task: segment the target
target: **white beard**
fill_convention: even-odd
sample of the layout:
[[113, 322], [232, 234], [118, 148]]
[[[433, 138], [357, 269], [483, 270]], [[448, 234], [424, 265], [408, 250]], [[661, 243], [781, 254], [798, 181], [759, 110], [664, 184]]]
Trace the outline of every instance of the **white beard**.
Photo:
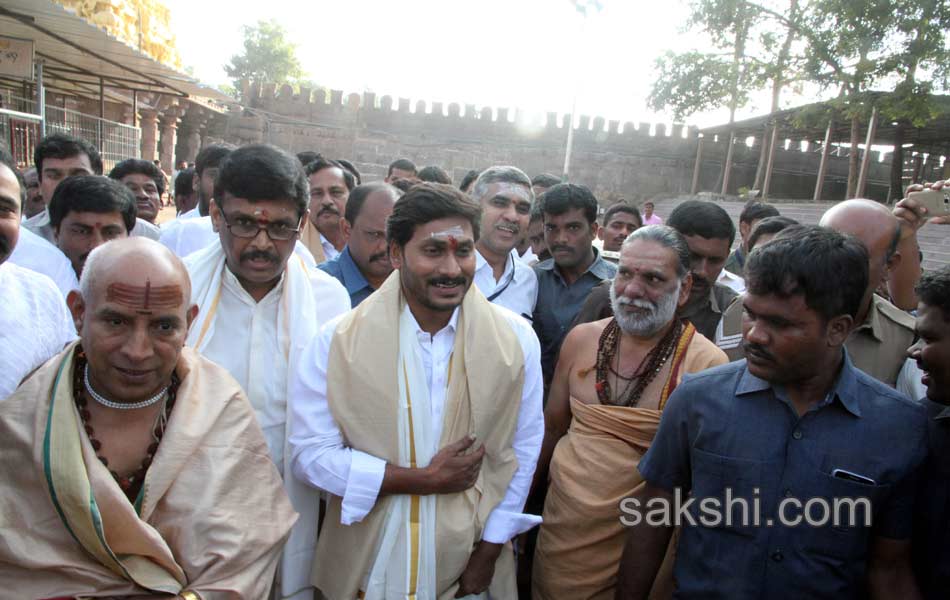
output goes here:
[[[675, 290], [664, 296], [656, 303], [643, 299], [631, 299], [624, 297], [617, 297], [615, 288], [612, 284], [609, 289], [611, 305], [618, 325], [624, 333], [640, 337], [649, 337], [655, 334], [672, 321], [675, 316], [681, 285], [678, 281]], [[641, 315], [627, 313], [621, 309], [626, 306], [633, 306], [637, 308], [649, 310], [649, 313]]]

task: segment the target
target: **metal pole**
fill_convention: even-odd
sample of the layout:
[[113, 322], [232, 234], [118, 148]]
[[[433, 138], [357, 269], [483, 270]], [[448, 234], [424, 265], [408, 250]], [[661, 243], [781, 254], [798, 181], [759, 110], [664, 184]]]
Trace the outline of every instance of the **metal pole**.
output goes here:
[[99, 79], [99, 115], [100, 119], [97, 123], [97, 129], [98, 143], [97, 145], [101, 153], [104, 150], [103, 145], [103, 122], [105, 110], [104, 85], [104, 80], [101, 76]]
[[694, 195], [698, 193], [699, 182], [701, 167], [701, 163], [704, 138], [701, 133], [698, 139], [698, 143], [693, 176], [690, 195]]
[[36, 67], [38, 106], [38, 111], [41, 119], [40, 124], [40, 134], [41, 138], [46, 136], [47, 127], [46, 114], [46, 103], [43, 70], [43, 62], [37, 60]]
[[732, 167], [733, 157], [733, 153], [735, 138], [735, 133], [734, 130], [730, 132], [726, 157], [723, 169], [723, 175], [721, 191], [721, 195], [726, 195], [730, 181], [730, 175]]
[[824, 179], [825, 179], [832, 138], [833, 121], [829, 120], [824, 140], [813, 199], [816, 203], [820, 200], [823, 189]]
[[876, 124], [878, 113], [877, 106], [873, 107], [868, 129], [865, 146], [865, 152], [862, 159], [858, 179], [856, 193], [856, 197], [863, 197], [865, 194], [866, 186], [869, 172], [871, 149], [876, 132]]
[[562, 175], [562, 182], [567, 182], [569, 177], [569, 170], [572, 151], [574, 132], [574, 117], [576, 110], [576, 94], [575, 94], [571, 113], [568, 120], [568, 135], [566, 143], [566, 147], [565, 160]]
[[772, 177], [777, 140], [778, 136], [778, 127], [776, 123], [773, 127], [768, 153], [768, 157], [764, 181], [762, 199], [767, 201]]

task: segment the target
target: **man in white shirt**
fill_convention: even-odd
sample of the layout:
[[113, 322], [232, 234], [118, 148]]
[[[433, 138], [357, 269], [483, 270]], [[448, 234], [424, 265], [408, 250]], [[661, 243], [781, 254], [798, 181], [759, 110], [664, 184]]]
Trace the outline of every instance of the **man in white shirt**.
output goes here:
[[519, 259], [516, 247], [518, 243], [527, 233], [534, 196], [531, 187], [531, 181], [524, 172], [514, 166], [493, 166], [482, 172], [472, 187], [471, 196], [482, 208], [481, 229], [475, 252], [476, 264], [474, 283], [489, 301], [509, 309], [529, 319], [533, 313], [537, 299], [537, 278], [529, 265]]
[[60, 290], [64, 298], [71, 291], [79, 287], [78, 279], [69, 259], [55, 246], [26, 228], [21, 226], [19, 233], [19, 239], [10, 257], [9, 262], [47, 276], [52, 280]]
[[[96, 147], [85, 140], [60, 133], [56, 133], [44, 137], [34, 150], [34, 163], [39, 181], [40, 193], [46, 206], [48, 206], [59, 183], [68, 177], [79, 175], [101, 175], [103, 169], [101, 157]], [[24, 222], [25, 227], [55, 245], [55, 237], [47, 209], [45, 209]]]
[[468, 196], [451, 186], [425, 183], [414, 186], [396, 202], [387, 233], [394, 272], [381, 287], [354, 310], [326, 325], [300, 358], [291, 389], [291, 442], [294, 476], [332, 494], [314, 565], [313, 582], [329, 600], [472, 597], [515, 598], [514, 557], [508, 541], [539, 523], [541, 518], [522, 513], [543, 437], [542, 390], [539, 342], [527, 322], [507, 309], [491, 304], [471, 286], [475, 270], [475, 244], [479, 234], [480, 208]]
[[298, 483], [290, 473], [286, 441], [288, 380], [299, 355], [317, 332], [319, 326], [350, 308], [349, 296], [338, 280], [308, 265], [293, 251], [301, 224], [307, 217], [309, 194], [303, 168], [294, 156], [269, 145], [249, 145], [234, 151], [222, 162], [209, 215], [221, 241], [189, 255], [184, 261], [192, 282], [192, 301], [199, 306], [199, 313], [189, 332], [187, 343], [229, 371], [247, 393], [294, 508], [301, 516], [292, 531], [280, 563], [278, 598], [312, 598], [309, 577], [317, 535], [319, 496], [313, 489]]
[[136, 203], [131, 191], [117, 181], [98, 175], [82, 175], [68, 178], [58, 185], [48, 208], [56, 245], [71, 262], [77, 277], [81, 277], [83, 266], [90, 252], [95, 248], [113, 239], [129, 237], [136, 222]]
[[26, 195], [8, 154], [2, 153], [0, 157], [0, 287], [3, 291], [4, 310], [0, 312], [0, 365], [0, 401], [9, 396], [30, 373], [60, 351], [76, 337], [76, 330], [62, 294], [48, 277], [11, 263], [7, 260], [17, 245], [20, 228], [21, 208]]
[[305, 225], [301, 233], [301, 239], [313, 256], [318, 265], [338, 257], [347, 243], [347, 237], [342, 225], [349, 195], [355, 186], [355, 179], [351, 173], [339, 163], [319, 157], [305, 166], [310, 188], [310, 200], [311, 208], [309, 221]]

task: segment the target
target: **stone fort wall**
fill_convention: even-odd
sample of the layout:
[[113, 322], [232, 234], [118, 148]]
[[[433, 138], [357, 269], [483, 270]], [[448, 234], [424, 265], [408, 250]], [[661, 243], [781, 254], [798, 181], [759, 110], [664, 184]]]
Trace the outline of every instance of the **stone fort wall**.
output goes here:
[[[419, 101], [393, 97], [306, 89], [297, 93], [288, 85], [243, 86], [245, 111], [231, 114], [219, 136], [234, 143], [268, 142], [294, 152], [314, 150], [328, 157], [346, 158], [354, 162], [367, 180], [382, 179], [391, 160], [405, 156], [420, 166], [439, 165], [458, 182], [466, 171], [496, 164], [516, 164], [531, 176], [544, 172], [561, 175], [566, 137], [566, 116], [548, 113], [544, 122], [529, 122], [519, 110]], [[575, 130], [570, 180], [589, 186], [604, 205], [623, 199], [638, 202], [649, 197], [690, 193], [699, 130], [681, 125], [620, 122], [582, 115]], [[812, 199], [821, 146], [812, 140], [791, 140], [777, 148], [770, 195], [776, 199]], [[719, 191], [727, 140], [705, 138], [699, 191]], [[730, 194], [752, 185], [760, 150], [740, 142], [735, 147]], [[831, 155], [822, 199], [837, 200], [844, 199], [848, 167], [847, 148], [839, 156]], [[888, 192], [889, 156], [881, 163], [873, 153], [867, 196], [884, 201]], [[809, 142], [802, 152], [802, 141]]]

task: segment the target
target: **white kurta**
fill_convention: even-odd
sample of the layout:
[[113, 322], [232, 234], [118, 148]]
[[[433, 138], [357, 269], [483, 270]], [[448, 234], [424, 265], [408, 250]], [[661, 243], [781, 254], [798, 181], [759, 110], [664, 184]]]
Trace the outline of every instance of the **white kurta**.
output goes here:
[[70, 261], [58, 248], [28, 229], [21, 227], [17, 244], [7, 262], [9, 262], [45, 275], [52, 279], [64, 297], [72, 290], [78, 289], [79, 285], [77, 277]]
[[519, 259], [517, 250], [512, 250], [506, 262], [505, 269], [500, 279], [496, 280], [491, 266], [476, 249], [476, 269], [474, 275], [474, 283], [478, 288], [492, 303], [506, 308], [517, 314], [530, 319], [533, 313], [537, 301], [538, 289], [537, 277], [531, 267]]
[[[330, 411], [326, 395], [326, 371], [332, 339], [341, 317], [325, 325], [301, 356], [291, 388], [290, 413], [290, 443], [294, 475], [313, 486], [323, 489], [342, 498], [341, 522], [346, 525], [360, 521], [375, 507], [385, 471], [386, 460], [345, 446], [340, 430]], [[505, 309], [505, 315], [522, 346], [525, 369], [524, 386], [513, 443], [518, 466], [502, 501], [490, 514], [483, 533], [483, 540], [493, 543], [504, 543], [541, 522], [541, 517], [523, 513], [544, 433], [542, 403], [543, 387], [540, 363], [540, 348], [536, 335], [525, 319]], [[455, 340], [458, 309], [448, 325], [433, 336], [416, 327], [424, 371], [430, 394], [430, 414], [434, 439], [439, 439], [442, 430], [449, 361]]]
[[59, 352], [77, 337], [74, 324], [61, 292], [47, 276], [5, 261], [0, 267], [0, 288], [3, 292], [3, 309], [0, 313], [0, 366], [0, 399], [4, 399], [12, 393], [26, 376]]
[[[259, 302], [255, 302], [225, 265], [223, 253], [219, 244], [193, 254], [185, 260], [193, 285], [193, 297], [202, 312], [192, 327], [188, 343], [197, 346], [205, 357], [225, 367], [245, 390], [264, 433], [272, 459], [284, 478], [287, 493], [300, 516], [291, 533], [281, 564], [281, 598], [306, 597], [309, 591], [309, 574], [317, 532], [318, 499], [311, 489], [297, 483], [289, 476], [287, 462], [287, 396], [290, 365], [310, 339], [299, 339], [305, 331], [316, 332], [323, 323], [350, 310], [350, 300], [345, 288], [333, 277], [291, 255], [287, 267], [296, 283], [289, 283], [286, 270], [277, 286]], [[220, 292], [214, 282], [219, 275]], [[201, 331], [207, 331], [207, 339], [202, 338]]]

